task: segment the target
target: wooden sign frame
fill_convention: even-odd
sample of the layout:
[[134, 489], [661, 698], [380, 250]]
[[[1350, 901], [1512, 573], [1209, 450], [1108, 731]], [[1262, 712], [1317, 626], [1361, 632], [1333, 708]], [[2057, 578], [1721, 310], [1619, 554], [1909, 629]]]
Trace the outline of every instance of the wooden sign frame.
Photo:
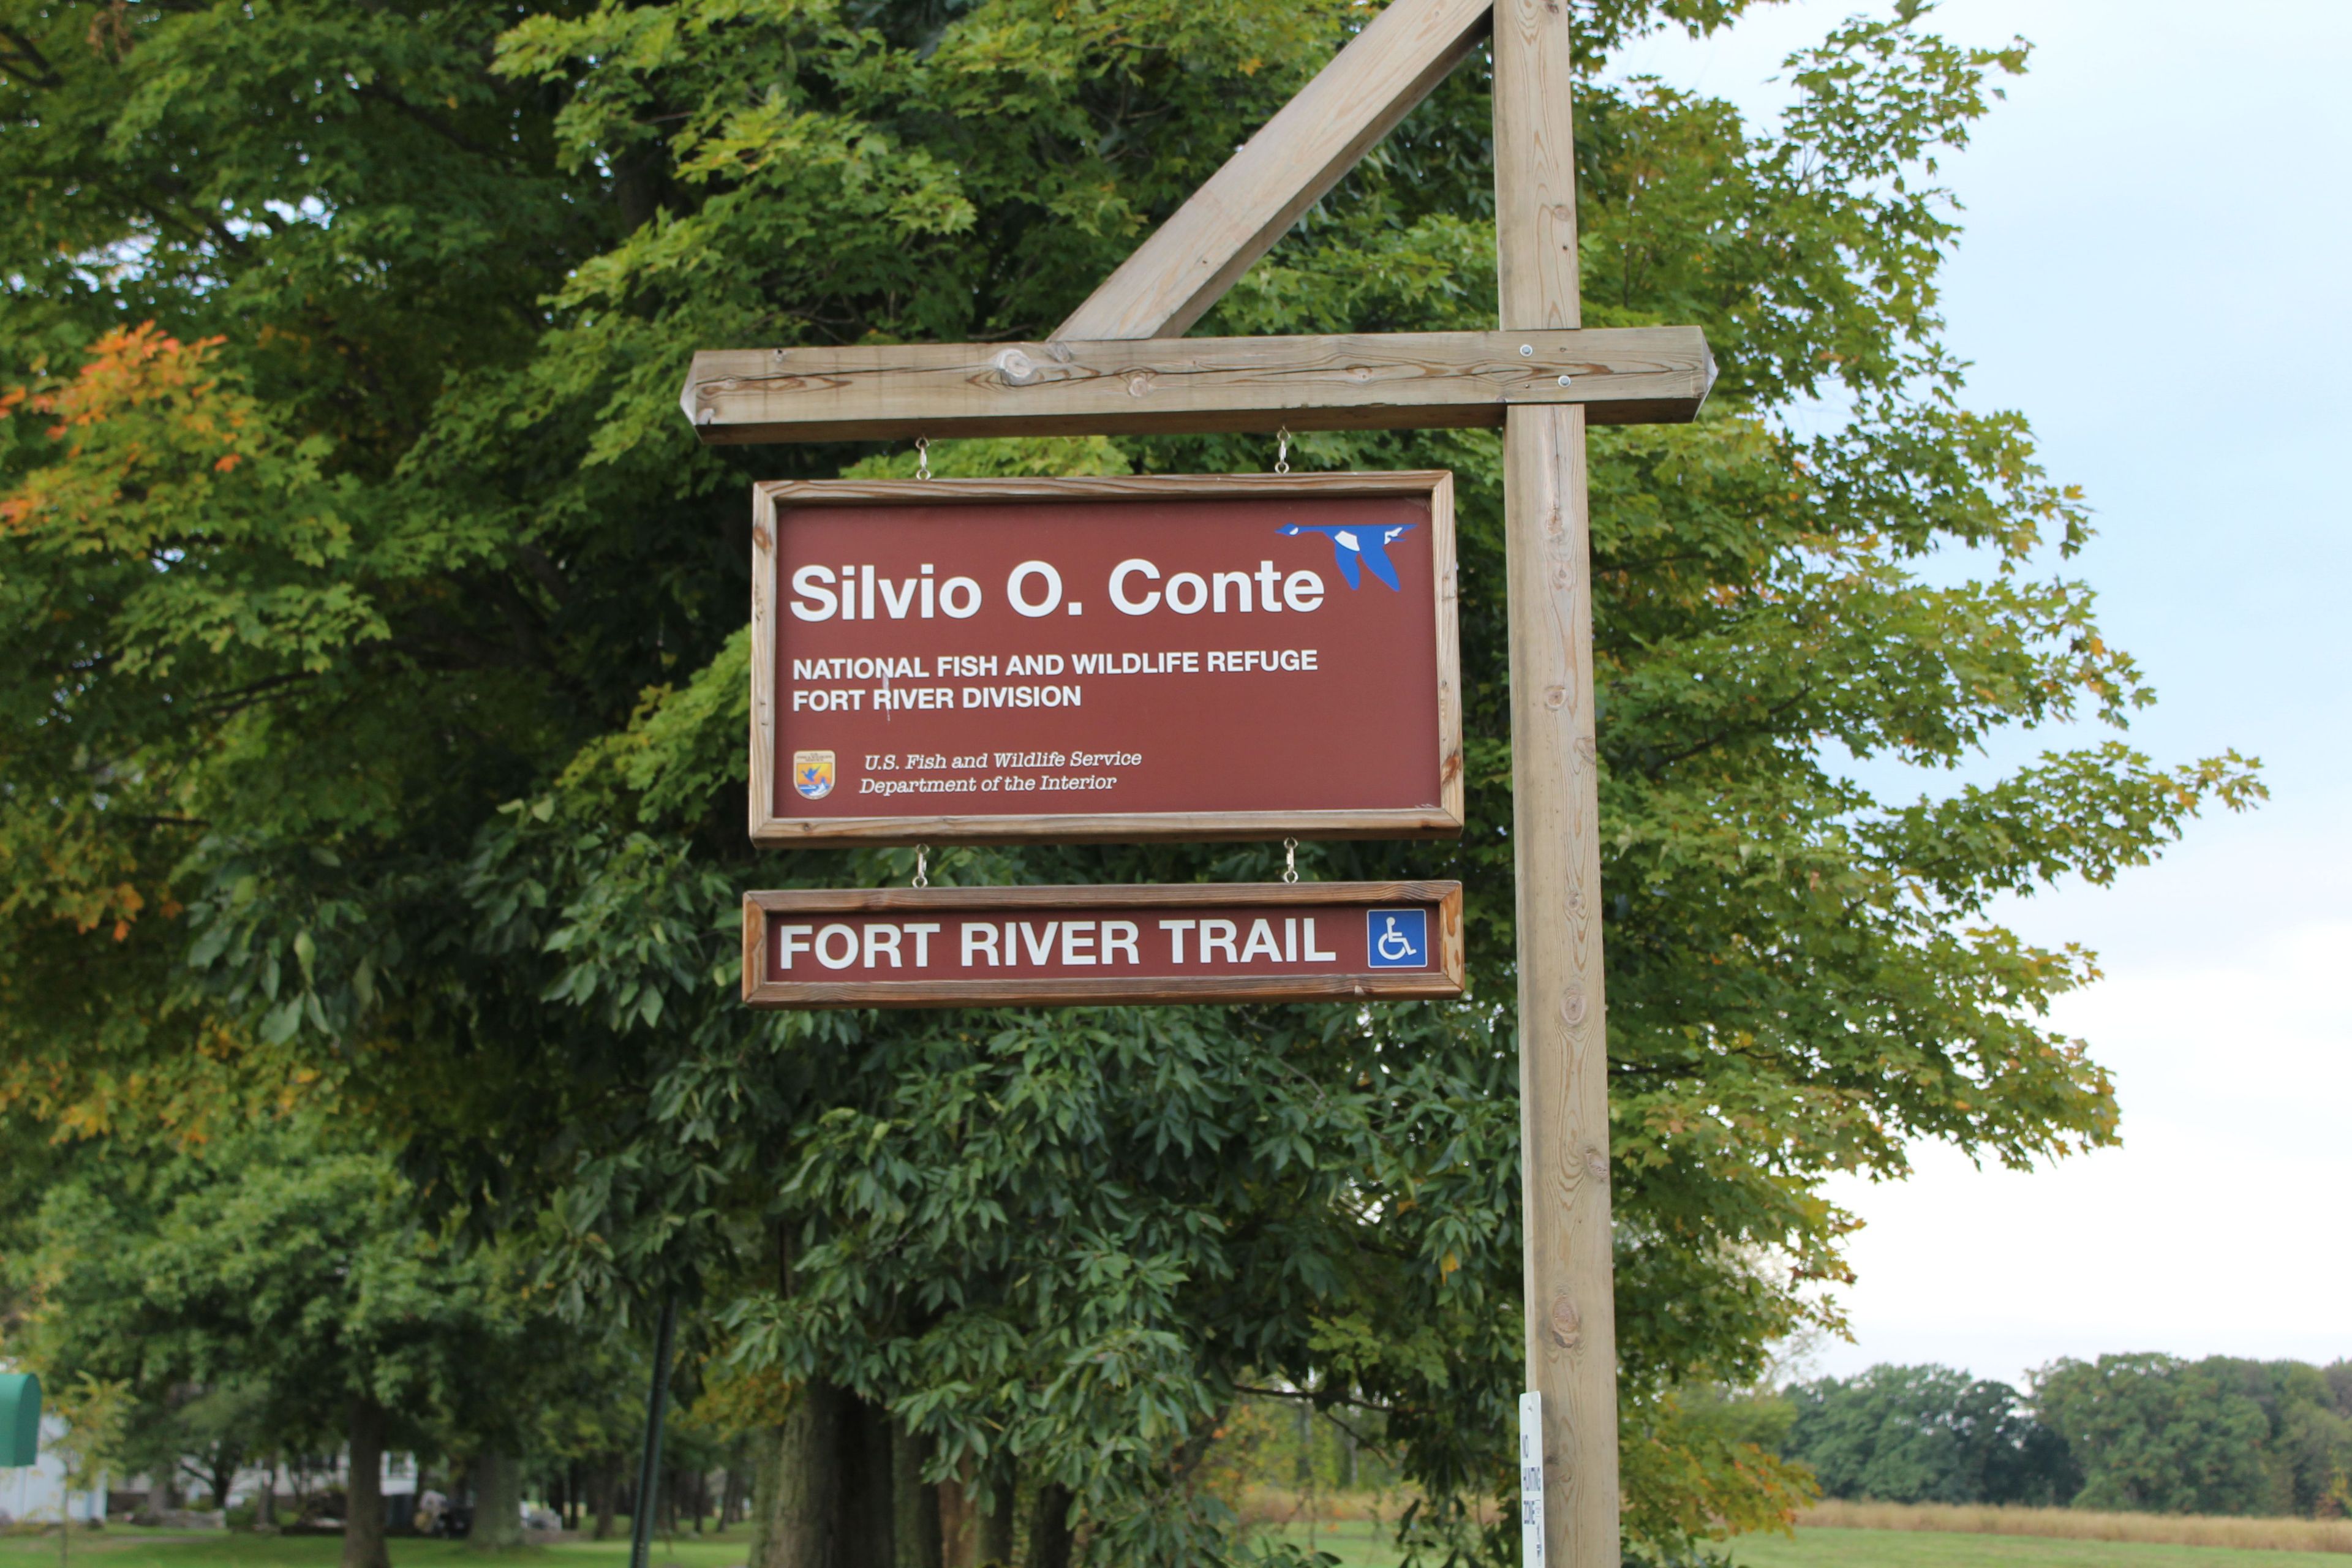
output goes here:
[[[847, 841], [877, 845], [1252, 840], [1270, 838], [1425, 838], [1458, 836], [1465, 819], [1453, 477], [1443, 469], [1391, 472], [765, 482], [754, 486], [751, 573], [750, 836], [756, 846], [772, 847]], [[1432, 809], [1160, 813], [1050, 813], [992, 816], [785, 817], [775, 813], [777, 746], [778, 514], [783, 508], [976, 504], [1020, 501], [1281, 499], [1305, 496], [1425, 499], [1431, 519], [1438, 689], [1437, 761], [1439, 801]]]
[[[734, 349], [698, 353], [680, 395], [684, 415], [705, 442], [1038, 431], [1253, 430], [1503, 424], [1506, 558], [1500, 583], [1508, 631], [1527, 1374], [1542, 1501], [1522, 1528], [1525, 1559], [1574, 1568], [1614, 1568], [1622, 1561], [1612, 1169], [1586, 425], [1694, 418], [1715, 378], [1712, 357], [1696, 329], [1588, 330], [1581, 325], [1573, 103], [1578, 80], [1575, 8], [1549, 0], [1389, 0], [1295, 99], [1238, 150], [1042, 343]], [[1494, 333], [1191, 340], [1183, 332], [1483, 37], [1492, 58], [1498, 318]]]
[[[811, 1008], [1117, 1005], [1443, 999], [1460, 995], [1465, 974], [1461, 883], [1451, 881], [1399, 881], [791, 889], [749, 892], [744, 898], [742, 1000], [753, 1006]], [[1438, 970], [1325, 976], [1222, 974], [837, 982], [780, 982], [768, 979], [766, 958], [772, 918], [782, 915], [1013, 912], [1025, 914], [1062, 910], [1178, 910], [1244, 906], [1272, 910], [1339, 905], [1370, 909], [1385, 904], [1433, 904], [1438, 911], [1433, 950]]]

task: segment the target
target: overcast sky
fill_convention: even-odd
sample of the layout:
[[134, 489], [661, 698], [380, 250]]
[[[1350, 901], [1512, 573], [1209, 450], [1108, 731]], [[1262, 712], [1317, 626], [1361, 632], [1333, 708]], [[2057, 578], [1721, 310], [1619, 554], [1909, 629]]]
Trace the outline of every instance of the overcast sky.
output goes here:
[[[2093, 945], [2106, 976], [2057, 1014], [2119, 1080], [2125, 1146], [2026, 1174], [1977, 1170], [1947, 1150], [1919, 1150], [1916, 1176], [1901, 1184], [1840, 1184], [1833, 1194], [1868, 1222], [1851, 1254], [1861, 1280], [1843, 1294], [1858, 1342], [1825, 1346], [1815, 1365], [1843, 1374], [1880, 1361], [1937, 1361], [2011, 1381], [2054, 1358], [2143, 1350], [2335, 1360], [2352, 1349], [2352, 752], [2346, 590], [2352, 570], [2342, 458], [2352, 447], [2352, 215], [2351, 5], [2343, 0], [2250, 0], [2226, 8], [2169, 0], [1950, 0], [1925, 22], [1963, 43], [2032, 42], [2032, 65], [1942, 175], [1969, 209], [1944, 301], [1954, 349], [1971, 362], [1971, 403], [2026, 413], [2053, 475], [2084, 486], [2102, 535], [2073, 566], [2101, 591], [2105, 634], [2138, 658], [2163, 700], [2128, 737], [2163, 762], [2233, 748], [2263, 760], [2273, 799], [2254, 814], [2200, 821], [2164, 859], [2104, 890], [2072, 885], [2008, 908], [2004, 917], [2031, 938]], [[1626, 65], [1769, 115], [1782, 98], [1778, 62], [1862, 8], [1849, 0], [1793, 0], [1705, 43], [1652, 39]], [[1987, 770], [2032, 755], [2048, 741], [2032, 736], [1984, 760]]]

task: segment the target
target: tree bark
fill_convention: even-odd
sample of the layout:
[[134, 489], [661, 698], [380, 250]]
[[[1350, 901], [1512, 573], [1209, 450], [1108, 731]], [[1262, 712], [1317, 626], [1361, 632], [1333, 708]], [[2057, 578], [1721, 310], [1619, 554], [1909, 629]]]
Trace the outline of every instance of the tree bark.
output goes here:
[[1013, 1568], [1015, 1545], [1016, 1508], [1015, 1485], [1017, 1478], [1013, 1465], [1008, 1460], [1003, 1463], [994, 1479], [993, 1506], [981, 1515], [977, 1558], [981, 1568]]
[[517, 1457], [490, 1453], [477, 1457], [473, 1467], [474, 1514], [467, 1544], [476, 1551], [507, 1551], [525, 1545], [520, 1519], [522, 1466]]
[[844, 1390], [838, 1398], [840, 1468], [835, 1568], [896, 1568], [895, 1510], [892, 1505], [893, 1447], [887, 1412]]
[[930, 1446], [929, 1438], [908, 1429], [899, 1420], [887, 1417], [891, 1446], [891, 1483], [893, 1524], [894, 1568], [943, 1568], [942, 1523], [938, 1489], [922, 1481], [922, 1471]]
[[215, 1447], [201, 1464], [213, 1510], [226, 1510], [229, 1506], [229, 1496], [234, 1486], [236, 1472], [242, 1468], [244, 1455], [232, 1445], [223, 1444]]
[[341, 1568], [390, 1568], [385, 1534], [385, 1504], [381, 1482], [388, 1413], [372, 1399], [362, 1396], [352, 1400], [349, 1416], [349, 1462]]
[[782, 1422], [763, 1438], [759, 1475], [751, 1500], [753, 1531], [747, 1568], [833, 1568], [840, 1490], [842, 1399], [833, 1384], [813, 1381], [802, 1386]]
[[1076, 1498], [1069, 1489], [1053, 1482], [1038, 1487], [1034, 1511], [1025, 1568], [1071, 1568], [1076, 1535], [1067, 1519]]
[[603, 1457], [598, 1462], [594, 1482], [594, 1521], [593, 1538], [598, 1541], [610, 1540], [613, 1531], [620, 1461], [618, 1455]]
[[719, 1528], [723, 1531], [742, 1517], [746, 1492], [747, 1472], [745, 1446], [740, 1442], [729, 1452], [719, 1507]]
[[276, 1528], [275, 1486], [277, 1464], [276, 1455], [271, 1455], [264, 1466], [261, 1489], [256, 1502], [256, 1527]]

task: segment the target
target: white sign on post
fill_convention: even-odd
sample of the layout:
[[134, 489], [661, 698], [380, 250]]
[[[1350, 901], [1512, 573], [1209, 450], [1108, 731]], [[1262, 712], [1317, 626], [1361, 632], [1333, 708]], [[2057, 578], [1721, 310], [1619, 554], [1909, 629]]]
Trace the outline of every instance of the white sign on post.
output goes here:
[[1518, 1403], [1519, 1464], [1523, 1568], [1544, 1568], [1547, 1562], [1544, 1508], [1544, 1458], [1541, 1423], [1541, 1395], [1538, 1391], [1521, 1394]]

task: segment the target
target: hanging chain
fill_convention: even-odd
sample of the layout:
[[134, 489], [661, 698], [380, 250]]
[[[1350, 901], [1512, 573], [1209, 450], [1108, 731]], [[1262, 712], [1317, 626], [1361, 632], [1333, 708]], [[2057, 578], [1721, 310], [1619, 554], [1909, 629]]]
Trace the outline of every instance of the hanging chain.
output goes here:
[[1286, 861], [1282, 878], [1284, 884], [1294, 884], [1299, 879], [1296, 863], [1296, 857], [1298, 841], [1294, 837], [1283, 840], [1286, 856]]
[[927, 888], [929, 884], [928, 874], [928, 845], [918, 844], [917, 850], [916, 865], [911, 885], [918, 889]]
[[916, 476], [919, 479], [927, 480], [932, 478], [928, 454], [929, 444], [927, 437], [918, 437], [915, 442], [915, 449], [918, 459]]
[[1291, 470], [1286, 456], [1291, 436], [1286, 426], [1277, 430], [1277, 457], [1274, 470], [1276, 475], [1286, 475]]

